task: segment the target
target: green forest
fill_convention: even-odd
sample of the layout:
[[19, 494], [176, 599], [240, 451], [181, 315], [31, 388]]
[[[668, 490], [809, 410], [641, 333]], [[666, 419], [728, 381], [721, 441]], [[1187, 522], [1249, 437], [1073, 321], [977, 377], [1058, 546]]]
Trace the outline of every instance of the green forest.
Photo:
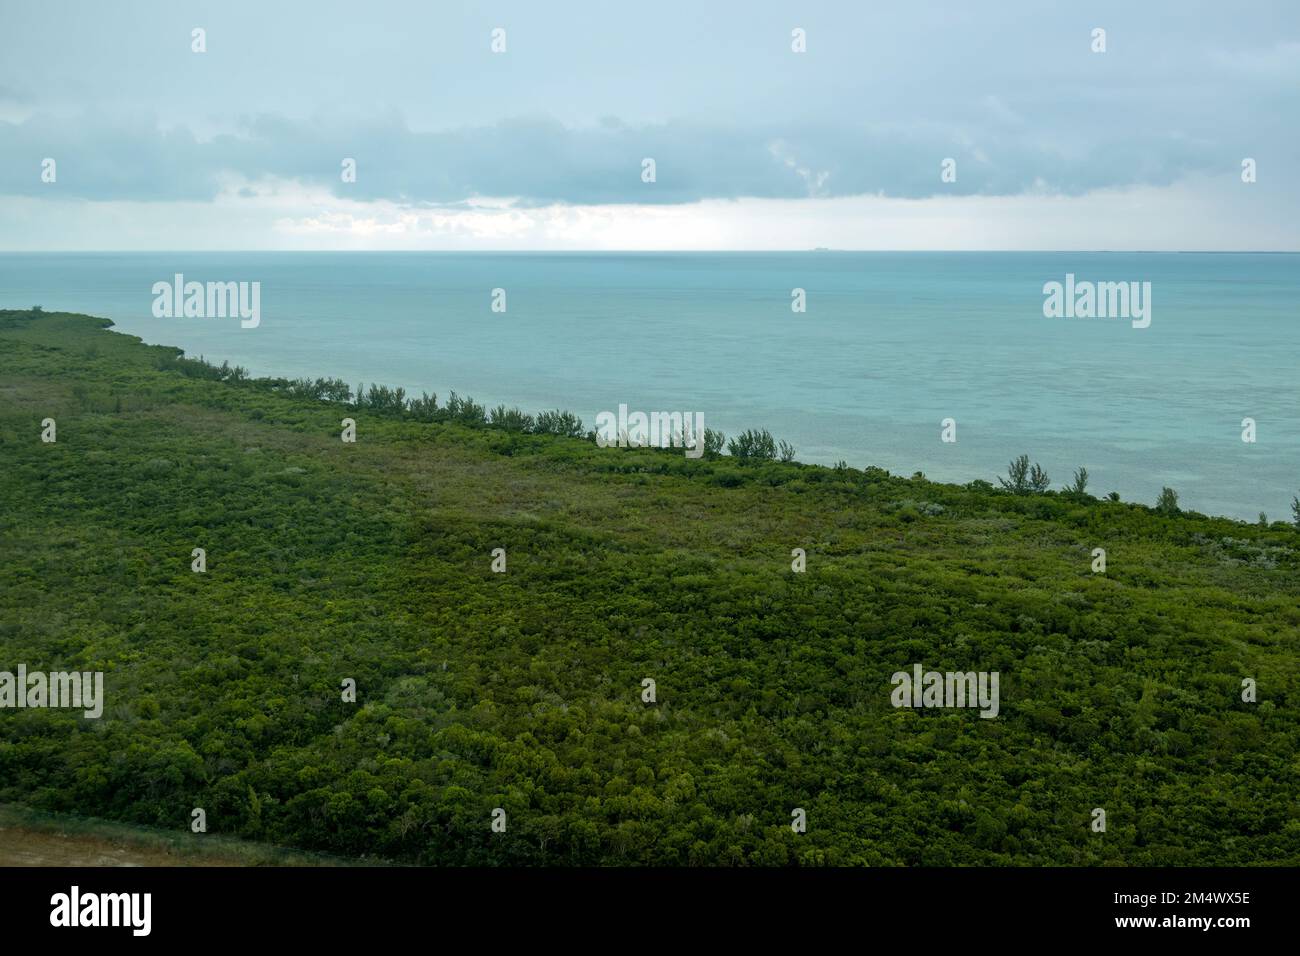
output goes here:
[[[960, 486], [892, 475], [876, 467], [803, 465], [762, 429], [711, 439], [698, 461], [677, 450], [598, 448], [578, 418], [560, 410], [535, 414], [336, 380], [259, 379], [112, 331], [108, 320], [39, 310], [0, 312], [0, 669], [104, 671], [103, 717], [56, 709], [0, 709], [0, 803], [189, 832], [194, 808], [205, 810], [208, 833], [343, 857], [426, 865], [887, 866], [1300, 864], [1300, 531], [1293, 522], [1247, 523], [1180, 511], [1174, 492], [1153, 486], [1149, 505], [1090, 494], [1083, 474], [1059, 490], [1015, 448], [1008, 474]], [[891, 675], [912, 668], [1000, 673], [1000, 712], [892, 706]], [[345, 418], [355, 421], [356, 442], [341, 441]]]

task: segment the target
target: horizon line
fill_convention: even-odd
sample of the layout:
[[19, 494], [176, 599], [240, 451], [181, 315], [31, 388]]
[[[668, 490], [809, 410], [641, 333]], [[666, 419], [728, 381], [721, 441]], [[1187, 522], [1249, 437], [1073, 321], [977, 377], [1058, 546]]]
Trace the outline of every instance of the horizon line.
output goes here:
[[177, 249], [0, 249], [0, 255], [119, 254], [182, 254], [277, 253], [293, 254], [312, 253], [339, 254], [501, 254], [596, 255], [649, 254], [676, 255], [838, 253], [867, 254], [1040, 254], [1044, 253], [1105, 254], [1300, 255], [1300, 249], [1258, 249], [1236, 250], [1196, 249], [935, 249], [863, 249], [824, 247], [786, 249], [560, 249], [556, 250], [538, 249], [293, 249], [267, 248]]

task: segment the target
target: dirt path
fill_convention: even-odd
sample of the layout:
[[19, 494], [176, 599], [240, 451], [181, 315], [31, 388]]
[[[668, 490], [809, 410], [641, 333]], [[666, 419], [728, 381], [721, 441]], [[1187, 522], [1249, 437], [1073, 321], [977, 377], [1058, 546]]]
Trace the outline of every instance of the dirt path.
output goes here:
[[18, 827], [0, 826], [0, 867], [51, 866], [125, 867], [136, 866], [233, 866], [237, 863], [212, 857], [187, 857], [157, 849], [133, 846], [86, 835], [76, 835], [30, 830]]

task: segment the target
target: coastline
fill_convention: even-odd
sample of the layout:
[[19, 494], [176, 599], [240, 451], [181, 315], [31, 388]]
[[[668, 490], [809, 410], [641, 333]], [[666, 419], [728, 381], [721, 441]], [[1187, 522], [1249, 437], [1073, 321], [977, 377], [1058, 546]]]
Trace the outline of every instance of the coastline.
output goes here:
[[[184, 374], [227, 381], [223, 376], [229, 375], [231, 384], [274, 391], [283, 389], [294, 395], [296, 389], [300, 397], [312, 397], [356, 411], [368, 406], [364, 403], [358, 404], [355, 397], [363, 389], [376, 389], [381, 397], [381, 407], [370, 406], [368, 410], [416, 421], [436, 421], [445, 418], [440, 414], [431, 415], [409, 406], [419, 404], [420, 400], [405, 386], [365, 379], [353, 389], [342, 377], [290, 378], [280, 375], [253, 375], [241, 366], [233, 365], [225, 358], [220, 365], [204, 356], [194, 357], [179, 347], [166, 343], [156, 343], [117, 328], [112, 319], [104, 319], [115, 334], [129, 335], [147, 345], [177, 353], [176, 368]], [[581, 435], [568, 433], [567, 437], [582, 437], [594, 441], [595, 435], [580, 416], [567, 409], [527, 409], [501, 403], [477, 403], [471, 395], [459, 395], [453, 387], [445, 394], [469, 403], [468, 418], [462, 418], [463, 422], [479, 427], [529, 432], [529, 427], [508, 426], [491, 420], [490, 413], [499, 410], [515, 417], [534, 418], [541, 413], [556, 413], [570, 416], [585, 426]], [[794, 437], [795, 464], [833, 468], [848, 463], [841, 459], [804, 459], [798, 457], [798, 436], [772, 435], [776, 441]], [[936, 479], [937, 483], [969, 488], [988, 482], [995, 486], [1004, 476], [986, 473], [973, 476], [964, 481]], [[335, 389], [346, 386], [350, 390], [348, 399], [338, 399], [309, 395], [312, 384], [331, 383]], [[1185, 513], [1231, 521], [1246, 526], [1258, 526], [1258, 521], [1229, 514], [1215, 514], [1186, 507]], [[1150, 508], [1146, 502], [1115, 498], [1116, 493], [1100, 494], [1095, 487], [1089, 495], [1094, 501], [1104, 497]], [[398, 393], [409, 407], [404, 410], [385, 406]], [[1063, 478], [1057, 482], [1059, 487], [1048, 490], [1048, 494], [1063, 494], [1069, 480]], [[1293, 525], [1293, 521], [1274, 516], [1269, 523], [1285, 526]], [[871, 463], [852, 466], [875, 471], [889, 471]], [[756, 423], [749, 430], [771, 434], [762, 423]], [[439, 394], [421, 391], [425, 401]], [[651, 448], [646, 450], [682, 453], [676, 450]], [[1029, 454], [1023, 450], [1011, 454], [1012, 463], [1018, 454]], [[907, 471], [894, 472], [900, 477], [907, 477]], [[913, 470], [911, 474], [925, 476], [921, 470]], [[482, 421], [475, 420], [481, 410]]]
[[[795, 444], [800, 460], [829, 466], [840, 460], [959, 484], [1000, 474], [1022, 452], [1041, 462], [1059, 488], [1080, 465], [1090, 468], [1096, 492], [1152, 504], [1164, 485], [1178, 489], [1187, 508], [1253, 523], [1260, 512], [1285, 520], [1300, 477], [1300, 420], [1291, 383], [1299, 356], [1289, 305], [1297, 281], [1286, 257], [1070, 254], [600, 256], [374, 254], [350, 260], [345, 254], [228, 254], [0, 257], [5, 302], [105, 315], [122, 331], [272, 377], [334, 376], [444, 394], [449, 387], [491, 406], [571, 410], [588, 422], [618, 407], [703, 411], [707, 427], [730, 434], [759, 426]], [[1150, 329], [1043, 317], [1042, 285], [1069, 275], [1150, 277], [1155, 289], [1155, 317]], [[265, 320], [256, 329], [241, 329], [239, 320], [157, 319], [150, 315], [150, 285], [177, 272], [198, 280], [261, 280]], [[492, 313], [488, 293], [497, 286], [509, 290], [509, 312]], [[1243, 445], [1239, 425], [1247, 415], [1259, 422], [1258, 444]], [[956, 444], [941, 443], [941, 421], [951, 416], [959, 424]], [[807, 314], [791, 313], [790, 291], [807, 290]]]
[[[180, 374], [174, 349], [146, 345], [85, 316], [0, 312], [0, 444], [9, 467], [0, 472], [0, 607], [9, 658], [35, 668], [105, 672], [103, 721], [57, 710], [12, 712], [0, 723], [1, 801], [187, 831], [192, 808], [206, 808], [212, 833], [356, 859], [364, 855], [427, 865], [751, 864], [769, 866], [1245, 865], [1300, 860], [1279, 754], [1294, 753], [1298, 725], [1285, 703], [1297, 680], [1294, 646], [1300, 543], [1296, 531], [1127, 504], [950, 485], [868, 469], [703, 458], [649, 449], [599, 449], [589, 440], [363, 412], [269, 388]], [[920, 668], [1000, 674], [997, 715], [901, 707], [891, 692], [891, 675]], [[1220, 813], [1221, 827], [1172, 828], [1216, 801], [1251, 813]], [[1104, 840], [1088, 837], [1089, 812], [1101, 799], [1116, 825]], [[808, 839], [791, 839], [789, 806], [808, 810]], [[497, 841], [487, 823], [498, 808], [509, 814], [511, 839]], [[1259, 703], [1242, 701], [1243, 678], [1259, 684]], [[355, 419], [357, 442], [340, 441], [343, 417]], [[57, 420], [57, 440], [42, 441], [43, 419]], [[339, 696], [342, 679], [355, 680], [358, 700]], [[648, 677], [659, 689], [652, 705], [642, 698]]]

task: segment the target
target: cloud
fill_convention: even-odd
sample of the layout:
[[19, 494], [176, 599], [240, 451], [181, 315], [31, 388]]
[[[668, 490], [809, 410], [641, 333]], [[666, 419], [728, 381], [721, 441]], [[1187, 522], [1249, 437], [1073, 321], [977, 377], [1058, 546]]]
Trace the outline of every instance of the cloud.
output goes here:
[[[609, 117], [591, 126], [569, 127], [549, 118], [512, 118], [488, 125], [416, 132], [393, 114], [358, 122], [295, 121], [275, 114], [244, 118], [234, 130], [201, 139], [183, 125], [166, 129], [144, 116], [59, 119], [43, 114], [0, 126], [0, 194], [109, 200], [212, 200], [226, 178], [292, 180], [328, 189], [341, 198], [420, 204], [452, 203], [475, 197], [515, 196], [520, 204], [675, 204], [709, 199], [830, 197], [860, 195], [919, 198], [935, 195], [1019, 195], [1041, 183], [1065, 195], [1124, 185], [1167, 185], [1190, 173], [1213, 170], [1225, 160], [1217, 145], [1159, 129], [1135, 133], [1121, 125], [1098, 124], [1085, 135], [1053, 134], [1031, 127], [1000, 99], [989, 96], [982, 104], [998, 121], [981, 131], [923, 123], [908, 127], [860, 124], [719, 125], [683, 120], [635, 125]], [[39, 163], [47, 156], [58, 161], [58, 183], [42, 183]], [[958, 160], [957, 182], [940, 183], [940, 162], [949, 156]], [[357, 182], [343, 183], [339, 174], [344, 158], [357, 160]], [[656, 159], [657, 182], [641, 182], [641, 163], [647, 157]]]
[[1226, 51], [1214, 51], [1212, 58], [1216, 65], [1227, 71], [1261, 79], [1270, 83], [1300, 80], [1300, 41], [1282, 41], [1266, 47]]
[[144, 202], [0, 197], [0, 248], [64, 250], [254, 249], [351, 250], [790, 250], [823, 246], [841, 249], [947, 249], [1300, 250], [1300, 232], [1275, 210], [1295, 207], [1300, 198], [1291, 184], [1244, 185], [1231, 177], [1191, 177], [1172, 186], [1111, 188], [1076, 196], [1045, 192], [1011, 197], [963, 196], [905, 199], [880, 197], [711, 200], [674, 204], [524, 205], [508, 200], [476, 200], [432, 206], [339, 198], [324, 188], [271, 179], [248, 184], [231, 175], [214, 201]]
[[[89, 6], [72, 21], [43, 5], [26, 5], [9, 18], [0, 76], [0, 243], [112, 248], [119, 233], [135, 245], [436, 244], [449, 237], [527, 247], [542, 241], [603, 243], [602, 228], [636, 246], [674, 236], [738, 249], [767, 239], [732, 228], [742, 205], [780, 232], [782, 209], [838, 222], [838, 208], [876, 217], [867, 230], [910, 224], [909, 203], [925, 223], [949, 222], [956, 233], [928, 232], [936, 248], [969, 240], [1013, 246], [1015, 237], [967, 214], [1018, 216], [1022, 199], [1039, 209], [1093, 216], [1099, 228], [1078, 241], [1114, 244], [1116, 207], [1098, 196], [1184, 197], [1200, 237], [1219, 228], [1222, 247], [1295, 245], [1292, 178], [1300, 137], [1287, 118], [1300, 106], [1300, 46], [1293, 0], [1255, 4], [1251, 15], [1203, 4], [1194, 17], [1170, 17], [1171, 5], [1104, 2], [1085, 18], [1069, 6], [1018, 0], [975, 8], [966, 3], [865, 5], [839, 0], [802, 11], [810, 52], [792, 53], [786, 17], [759, 13], [741, 0], [712, 4], [665, 0], [654, 17], [591, 0], [578, 0], [562, 15], [527, 2], [509, 4], [510, 54], [492, 55], [478, 7], [398, 0], [384, 16], [342, 2], [328, 8], [215, 5], [207, 15], [209, 53], [190, 52], [189, 27], [164, 0], [140, 0], [129, 17], [110, 7]], [[1047, 247], [1076, 241], [1075, 222], [1044, 234], [1024, 224]], [[1097, 23], [1109, 28], [1110, 52], [1092, 54], [1089, 31]], [[1247, 188], [1238, 177], [1243, 156], [1258, 160], [1260, 179]], [[1191, 183], [1222, 185], [1224, 201], [1212, 203]], [[840, 233], [817, 240], [817, 221], [801, 226], [814, 245], [835, 245]], [[345, 157], [357, 160], [357, 182], [340, 181]], [[657, 182], [641, 182], [642, 159], [656, 160]], [[46, 157], [58, 162], [57, 183], [41, 182]], [[957, 181], [942, 182], [941, 163], [956, 159]], [[877, 241], [844, 225], [845, 244]]]
[[11, 86], [0, 84], [0, 123], [21, 123], [28, 119], [33, 113], [35, 105], [31, 95], [26, 90]]

